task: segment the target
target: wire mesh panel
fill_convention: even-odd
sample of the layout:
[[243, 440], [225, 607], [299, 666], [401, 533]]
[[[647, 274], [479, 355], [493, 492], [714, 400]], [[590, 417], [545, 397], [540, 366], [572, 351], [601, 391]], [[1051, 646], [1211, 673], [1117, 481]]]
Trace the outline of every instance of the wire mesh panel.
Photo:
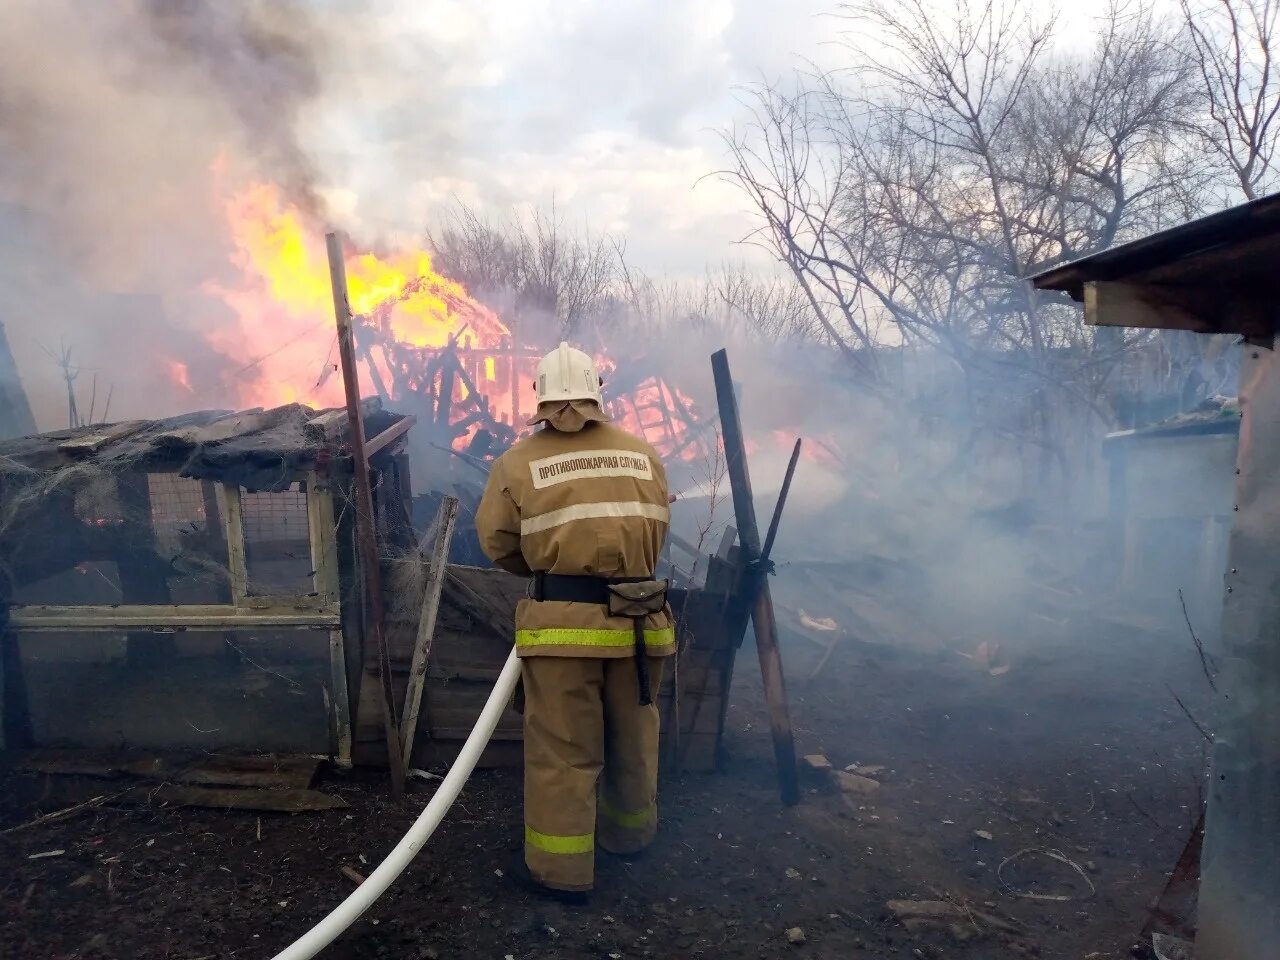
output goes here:
[[204, 482], [171, 474], [149, 474], [147, 478], [152, 523], [157, 545], [166, 554], [175, 553], [179, 546], [182, 532], [208, 529], [208, 520]]
[[295, 483], [290, 489], [278, 492], [240, 492], [248, 594], [258, 596], [305, 595], [314, 592], [313, 574], [306, 491], [301, 483]]
[[244, 749], [326, 753], [332, 748], [332, 693], [328, 631], [307, 629], [263, 631], [246, 629], [157, 635], [165, 643], [137, 645], [136, 635], [91, 632], [19, 633], [18, 641], [35, 745], [167, 749]]
[[147, 491], [154, 552], [167, 566], [164, 576], [168, 586], [168, 603], [220, 603], [230, 601], [228, 558], [223, 521], [218, 510], [215, 483], [181, 477], [174, 474], [148, 474]]
[[118, 604], [124, 601], [116, 550], [135, 533], [123, 502], [119, 480], [112, 474], [96, 472], [44, 495], [26, 522], [4, 530], [14, 556], [22, 558], [14, 571], [13, 601], [20, 604], [74, 605]]
[[230, 602], [227, 546], [213, 484], [172, 475], [124, 471], [114, 474], [97, 473], [48, 497], [30, 523], [13, 532], [23, 562], [12, 599], [19, 604], [69, 606], [137, 604], [201, 604]]

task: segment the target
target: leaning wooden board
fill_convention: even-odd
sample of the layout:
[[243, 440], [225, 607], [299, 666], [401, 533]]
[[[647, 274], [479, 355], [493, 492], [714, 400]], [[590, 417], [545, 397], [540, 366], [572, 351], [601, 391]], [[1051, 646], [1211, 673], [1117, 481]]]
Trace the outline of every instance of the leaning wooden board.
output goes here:
[[[526, 593], [524, 580], [496, 570], [451, 565], [441, 600], [425, 681], [419, 731], [411, 752], [413, 766], [449, 761], [456, 755], [479, 714], [509, 652], [515, 604]], [[657, 701], [663, 720], [664, 769], [671, 769], [677, 747], [681, 767], [692, 770], [713, 770], [721, 749], [726, 695], [730, 686], [736, 648], [723, 626], [728, 593], [674, 591], [672, 603], [681, 627], [680, 693], [678, 710], [673, 699], [677, 671], [669, 660]], [[514, 765], [521, 761], [522, 718], [513, 703], [502, 716], [490, 745], [481, 759], [481, 766]], [[354, 753], [359, 764], [378, 765], [386, 762], [379, 712], [361, 709]], [[407, 623], [388, 630], [394, 685], [397, 697], [403, 698], [410, 669], [412, 625]], [[376, 663], [366, 664], [366, 690], [376, 681]], [[678, 718], [680, 735], [673, 732]]]

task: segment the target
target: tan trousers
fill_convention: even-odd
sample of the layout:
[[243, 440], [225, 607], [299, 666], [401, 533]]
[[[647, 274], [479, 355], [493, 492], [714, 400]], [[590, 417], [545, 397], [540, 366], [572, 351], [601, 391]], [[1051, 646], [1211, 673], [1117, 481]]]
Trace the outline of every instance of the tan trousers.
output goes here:
[[[531, 875], [540, 883], [560, 890], [583, 891], [593, 888], [595, 844], [612, 853], [635, 853], [647, 846], [656, 835], [659, 716], [657, 705], [640, 706], [634, 658], [531, 657], [521, 660], [525, 702], [524, 721], [525, 853]], [[649, 658], [650, 684], [655, 697], [661, 683], [663, 658]]]

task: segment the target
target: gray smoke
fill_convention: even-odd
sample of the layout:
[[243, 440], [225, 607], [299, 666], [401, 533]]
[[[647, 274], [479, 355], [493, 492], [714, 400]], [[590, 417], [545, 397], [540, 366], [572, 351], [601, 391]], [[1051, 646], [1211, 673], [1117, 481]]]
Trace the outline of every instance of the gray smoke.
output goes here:
[[[66, 389], [53, 356], [70, 347], [84, 405], [95, 372], [102, 392], [115, 385], [111, 418], [160, 415], [194, 407], [226, 406], [236, 399], [226, 380], [252, 359], [235, 350], [236, 319], [210, 288], [239, 282], [227, 236], [224, 205], [231, 191], [251, 179], [270, 180], [321, 229], [328, 224], [343, 227], [367, 244], [414, 226], [423, 205], [409, 209], [399, 183], [446, 170], [451, 151], [448, 95], [428, 82], [458, 50], [435, 50], [412, 3], [386, 0], [339, 6], [290, 0], [129, 0], [91, 5], [72, 0], [12, 0], [0, 14], [0, 278], [6, 290], [3, 320], [41, 429], [66, 425]], [[174, 360], [187, 364], [192, 392], [174, 385], [168, 372]], [[210, 332], [218, 333], [226, 355], [205, 344]]]

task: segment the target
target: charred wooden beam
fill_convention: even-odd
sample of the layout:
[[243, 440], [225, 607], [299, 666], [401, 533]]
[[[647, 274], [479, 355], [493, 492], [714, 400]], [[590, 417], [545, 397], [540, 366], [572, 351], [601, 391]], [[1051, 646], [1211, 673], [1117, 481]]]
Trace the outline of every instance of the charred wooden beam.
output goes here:
[[798, 773], [781, 658], [777, 645], [777, 627], [767, 577], [767, 571], [757, 524], [740, 417], [726, 350], [720, 350], [711, 357], [719, 410], [723, 442], [742, 556], [749, 574], [745, 586], [754, 603], [752, 618], [770, 721], [780, 791], [784, 804], [793, 805], [799, 801]]
[[351, 312], [348, 298], [341, 237], [336, 233], [328, 233], [326, 240], [338, 337], [338, 345], [347, 403], [350, 445], [354, 462], [355, 512], [358, 551], [366, 589], [365, 595], [368, 624], [378, 651], [383, 714], [393, 796], [397, 799], [404, 797], [404, 773], [396, 719], [389, 658], [384, 628], [383, 601], [374, 509], [353, 341]]

